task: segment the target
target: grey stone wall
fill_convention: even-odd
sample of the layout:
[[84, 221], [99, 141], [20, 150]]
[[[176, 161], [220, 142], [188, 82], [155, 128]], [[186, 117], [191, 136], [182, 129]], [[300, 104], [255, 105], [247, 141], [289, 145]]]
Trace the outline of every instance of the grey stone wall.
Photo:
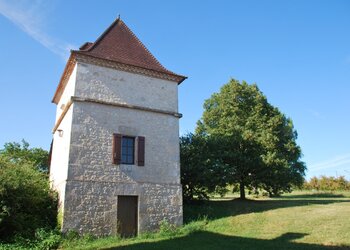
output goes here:
[[[66, 183], [68, 171], [68, 165], [70, 154], [70, 140], [72, 123], [73, 115], [73, 109], [74, 103], [72, 105], [65, 115], [64, 119], [62, 121], [53, 135], [53, 145], [51, 158], [50, 173], [50, 181], [51, 187], [57, 191], [59, 196], [59, 206], [60, 210], [64, 210], [64, 203], [65, 197]], [[74, 94], [75, 90], [75, 86], [76, 78], [77, 67], [75, 67], [67, 83], [66, 87], [56, 108], [56, 122], [57, 122], [62, 113], [65, 106]], [[62, 134], [59, 133], [58, 130], [62, 130]]]
[[79, 62], [78, 65], [78, 72], [76, 78], [76, 90], [75, 95], [81, 97], [85, 97], [112, 102], [118, 102], [132, 105], [177, 112], [178, 110], [178, 83], [138, 74], [135, 74], [118, 70]]
[[81, 234], [88, 233], [96, 235], [115, 235], [117, 227], [117, 200], [118, 195], [135, 195], [139, 197], [138, 218], [138, 223], [139, 233], [155, 230], [159, 228], [159, 223], [164, 219], [175, 225], [182, 225], [182, 214], [181, 185], [141, 183], [127, 183], [79, 181], [67, 181], [67, 187], [66, 198], [67, 200], [65, 208], [64, 225], [63, 231], [73, 229]]
[[[178, 118], [168, 115], [154, 113], [128, 109], [90, 103], [74, 103], [69, 163], [68, 180], [114, 181], [132, 180], [136, 182], [167, 183], [176, 184], [180, 184], [179, 146], [178, 127]], [[118, 166], [112, 164], [112, 137], [113, 133], [119, 133], [134, 136], [145, 136], [145, 167], [139, 167], [135, 165], [122, 165]]]
[[[137, 195], [139, 200], [138, 209], [138, 232], [157, 229], [160, 222], [164, 219], [175, 225], [182, 225], [182, 192], [180, 180], [179, 137], [179, 123], [178, 118], [170, 115], [88, 102], [77, 102], [72, 105], [73, 114], [69, 152], [68, 170], [65, 193], [63, 225], [63, 232], [72, 229], [82, 233], [91, 233], [97, 235], [108, 235], [116, 233], [117, 215], [117, 195]], [[78, 63], [75, 90], [75, 96], [111, 102], [117, 102], [145, 107], [177, 112], [177, 83], [149, 77], [91, 65]], [[112, 140], [113, 132], [131, 136], [145, 136], [145, 166], [141, 167], [134, 165], [112, 165]]]

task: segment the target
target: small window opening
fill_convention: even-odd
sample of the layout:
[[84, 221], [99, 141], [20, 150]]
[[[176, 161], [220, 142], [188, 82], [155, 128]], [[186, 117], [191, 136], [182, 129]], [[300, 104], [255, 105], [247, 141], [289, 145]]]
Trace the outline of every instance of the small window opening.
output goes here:
[[122, 136], [122, 153], [121, 163], [124, 164], [134, 164], [134, 160], [135, 142], [135, 138], [133, 137]]

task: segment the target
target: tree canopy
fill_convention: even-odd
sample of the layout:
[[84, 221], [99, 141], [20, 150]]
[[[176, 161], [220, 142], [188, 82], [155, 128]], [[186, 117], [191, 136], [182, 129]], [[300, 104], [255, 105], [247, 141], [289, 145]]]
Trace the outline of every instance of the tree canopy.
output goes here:
[[282, 114], [278, 109], [270, 104], [255, 83], [251, 85], [243, 81], [242, 83], [232, 78], [228, 83], [224, 85], [218, 93], [214, 93], [204, 104], [204, 111], [201, 120], [197, 122], [196, 134], [203, 137], [215, 138], [216, 146], [211, 148], [211, 153], [208, 157], [213, 157], [226, 168], [225, 177], [227, 184], [240, 183], [240, 198], [245, 198], [245, 188], [263, 188], [272, 195], [276, 195], [284, 191], [289, 191], [292, 185], [301, 185], [306, 168], [301, 159], [301, 148], [296, 144], [297, 135], [291, 119]]
[[220, 159], [215, 157], [213, 148], [216, 144], [216, 142], [212, 141], [210, 137], [204, 137], [190, 133], [181, 137], [180, 138], [181, 178], [181, 182], [183, 186], [183, 196], [185, 201], [194, 199], [195, 197], [199, 199], [205, 199], [209, 198], [208, 194], [218, 191], [224, 191], [226, 186], [225, 173], [226, 169], [220, 161]]
[[13, 142], [9, 142], [4, 144], [4, 148], [0, 150], [0, 155], [5, 157], [9, 159], [14, 163], [26, 163], [30, 162], [39, 170], [46, 173], [48, 172], [49, 160], [49, 152], [41, 148], [30, 148], [29, 143], [22, 139], [21, 143]]

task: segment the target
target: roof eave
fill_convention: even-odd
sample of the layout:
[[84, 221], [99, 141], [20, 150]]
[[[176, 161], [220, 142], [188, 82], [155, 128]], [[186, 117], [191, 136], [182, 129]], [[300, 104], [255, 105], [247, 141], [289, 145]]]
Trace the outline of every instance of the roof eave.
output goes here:
[[86, 57], [96, 58], [96, 59], [105, 61], [107, 62], [120, 64], [130, 66], [132, 67], [141, 69], [154, 72], [161, 74], [168, 75], [177, 78], [179, 78], [179, 80], [175, 81], [179, 84], [181, 84], [184, 80], [188, 78], [188, 77], [170, 72], [164, 72], [156, 70], [130, 64], [125, 63], [100, 57], [89, 54], [86, 54], [85, 51], [81, 51], [75, 50], [71, 52], [73, 52], [77, 54], [78, 55], [82, 55]]
[[182, 77], [182, 78], [178, 83], [179, 86], [183, 81], [187, 79], [189, 77], [183, 76]]
[[75, 51], [71, 49], [71, 53], [69, 58], [67, 62], [64, 70], [62, 74], [58, 85], [54, 95], [51, 102], [57, 104], [58, 104], [59, 101], [62, 95], [68, 80], [74, 68], [76, 61]]
[[180, 85], [183, 81], [187, 79], [187, 77], [182, 75], [174, 74], [166, 72], [162, 72], [155, 70], [127, 64], [110, 60], [103, 58], [97, 57], [91, 56], [93, 55], [88, 55], [83, 51], [71, 50], [71, 54], [68, 60], [64, 70], [60, 79], [59, 83], [52, 100], [52, 103], [58, 104], [63, 93], [69, 78], [73, 70], [76, 63], [79, 59], [77, 56], [82, 55], [86, 57], [97, 58], [95, 59], [101, 60], [112, 63], [116, 63], [118, 64], [125, 65], [147, 71], [154, 72], [159, 74], [171, 76], [178, 85]]

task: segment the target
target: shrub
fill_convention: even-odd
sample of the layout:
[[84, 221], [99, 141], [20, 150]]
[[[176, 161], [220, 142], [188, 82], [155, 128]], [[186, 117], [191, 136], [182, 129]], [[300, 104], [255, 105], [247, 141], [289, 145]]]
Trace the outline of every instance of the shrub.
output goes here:
[[178, 232], [178, 228], [174, 225], [170, 223], [166, 220], [165, 219], [160, 222], [159, 236], [175, 237], [176, 236]]
[[78, 232], [74, 230], [68, 230], [64, 235], [65, 240], [70, 241], [76, 240], [80, 238], [80, 236]]
[[57, 198], [55, 193], [50, 190], [47, 176], [41, 172], [30, 162], [15, 162], [0, 154], [0, 239], [4, 239], [8, 240], [17, 235], [28, 238], [34, 238], [36, 229], [43, 228], [53, 229], [56, 225], [57, 207]]
[[47, 250], [52, 249], [57, 249], [60, 243], [61, 239], [61, 235], [59, 231], [57, 230], [46, 230], [41, 228], [37, 230], [36, 229], [35, 238], [35, 248], [38, 249], [43, 249]]

